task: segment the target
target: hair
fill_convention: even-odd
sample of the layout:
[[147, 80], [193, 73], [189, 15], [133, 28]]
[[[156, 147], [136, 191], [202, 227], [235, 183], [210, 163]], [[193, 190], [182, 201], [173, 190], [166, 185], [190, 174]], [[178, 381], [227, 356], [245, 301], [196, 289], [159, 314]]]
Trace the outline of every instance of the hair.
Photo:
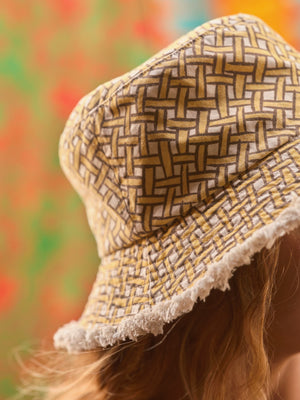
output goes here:
[[[156, 336], [149, 334], [142, 336], [136, 341], [127, 340], [108, 348], [100, 348], [71, 355], [64, 350], [57, 350], [49, 345], [34, 351], [34, 355], [25, 364], [18, 355], [17, 360], [20, 365], [20, 379], [22, 383], [16, 398], [23, 398], [53, 400], [159, 400], [167, 398], [189, 400], [223, 400], [236, 397], [240, 400], [266, 400], [270, 398], [270, 389], [272, 348], [265, 346], [269, 327], [274, 317], [272, 299], [287, 267], [278, 268], [279, 255], [283, 238], [278, 238], [270, 249], [264, 248], [253, 256], [250, 264], [238, 268], [229, 280], [230, 290], [224, 291], [213, 289], [205, 301], [197, 301], [190, 312], [165, 325], [163, 334]], [[290, 233], [300, 239], [300, 227]]]

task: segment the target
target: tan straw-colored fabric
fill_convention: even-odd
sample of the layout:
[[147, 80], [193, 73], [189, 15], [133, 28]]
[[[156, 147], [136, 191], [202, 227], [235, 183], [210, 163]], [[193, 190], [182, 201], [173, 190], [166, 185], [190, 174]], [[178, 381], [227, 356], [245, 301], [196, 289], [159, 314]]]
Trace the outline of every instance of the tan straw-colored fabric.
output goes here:
[[54, 336], [55, 347], [74, 352], [112, 345], [127, 338], [134, 339], [148, 332], [161, 334], [164, 324], [191, 310], [197, 299], [204, 300], [212, 288], [231, 289], [228, 282], [235, 268], [249, 263], [254, 253], [273, 244], [275, 239], [300, 225], [300, 155], [300, 53], [259, 18], [246, 14], [237, 14], [212, 20], [186, 34], [133, 70], [97, 87], [78, 102], [67, 121], [59, 142], [59, 156], [62, 169], [84, 203], [90, 228], [94, 234], [101, 263], [87, 303], [79, 320], [70, 322], [58, 329]]

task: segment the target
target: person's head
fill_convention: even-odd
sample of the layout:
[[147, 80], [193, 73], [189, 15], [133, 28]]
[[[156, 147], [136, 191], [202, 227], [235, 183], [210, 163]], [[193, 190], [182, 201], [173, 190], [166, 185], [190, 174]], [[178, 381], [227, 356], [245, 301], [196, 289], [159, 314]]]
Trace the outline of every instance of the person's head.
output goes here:
[[[41, 352], [41, 360], [37, 354], [32, 360], [39, 360], [38, 366], [35, 370], [37, 384], [43, 382], [47, 400], [177, 400], [182, 399], [191, 400], [232, 399], [244, 400], [269, 399], [272, 389], [272, 369], [284, 359], [300, 351], [300, 320], [298, 311], [300, 306], [300, 287], [298, 283], [300, 266], [300, 226], [277, 240], [269, 250], [265, 248], [254, 255], [250, 264], [237, 268], [230, 280], [230, 290], [222, 291], [213, 289], [205, 302], [198, 301], [192, 311], [165, 325], [164, 334], [156, 336], [152, 334], [141, 336], [138, 341], [124, 341], [109, 348], [72, 354], [63, 351], [53, 350], [48, 353]], [[29, 393], [33, 387], [27, 386]]]
[[298, 287], [293, 288], [299, 269], [300, 184], [299, 85], [297, 73], [300, 63], [300, 54], [259, 18], [244, 13], [212, 20], [194, 29], [130, 72], [101, 85], [82, 98], [69, 116], [59, 142], [59, 159], [66, 176], [83, 200], [101, 261], [95, 281], [81, 317], [59, 328], [53, 337], [55, 350], [53, 360], [54, 370], [62, 368], [58, 384], [50, 383], [46, 400], [64, 399], [145, 400], [175, 399], [200, 400], [266, 400], [272, 389], [272, 374], [286, 358], [300, 351], [298, 309], [300, 304]]

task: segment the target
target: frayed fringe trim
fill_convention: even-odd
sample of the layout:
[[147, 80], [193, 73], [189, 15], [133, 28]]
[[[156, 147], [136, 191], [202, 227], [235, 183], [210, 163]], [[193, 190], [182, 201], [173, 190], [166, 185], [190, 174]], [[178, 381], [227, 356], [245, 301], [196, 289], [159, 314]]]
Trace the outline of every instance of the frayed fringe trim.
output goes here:
[[56, 349], [65, 349], [70, 353], [77, 353], [82, 351], [95, 349], [98, 347], [106, 347], [114, 344], [118, 341], [127, 339], [136, 340], [140, 336], [151, 332], [155, 335], [162, 334], [164, 324], [170, 322], [185, 313], [191, 311], [198, 298], [205, 301], [205, 299], [213, 288], [219, 289], [223, 291], [230, 289], [229, 280], [233, 274], [235, 268], [250, 263], [252, 256], [263, 248], [271, 248], [276, 239], [295, 229], [300, 223], [300, 198], [296, 193], [292, 192], [292, 201], [289, 207], [282, 212], [273, 222], [263, 227], [257, 231], [243, 243], [238, 245], [232, 249], [219, 261], [209, 266], [205, 276], [184, 292], [176, 296], [171, 300], [164, 301], [153, 306], [152, 310], [142, 311], [133, 316], [126, 317], [117, 325], [108, 326], [99, 324], [91, 329], [84, 329], [78, 321], [72, 321], [59, 328], [53, 337], [54, 341], [54, 345]]

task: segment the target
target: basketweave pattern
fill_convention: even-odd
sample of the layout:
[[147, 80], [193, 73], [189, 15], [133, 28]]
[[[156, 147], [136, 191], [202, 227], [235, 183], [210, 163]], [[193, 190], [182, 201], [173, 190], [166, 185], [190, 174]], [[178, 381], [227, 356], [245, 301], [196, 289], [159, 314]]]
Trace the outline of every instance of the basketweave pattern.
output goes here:
[[[99, 86], [81, 100], [70, 115], [60, 140], [59, 151], [61, 165], [66, 175], [85, 203], [88, 220], [96, 240], [103, 267], [99, 268], [98, 275], [81, 320], [83, 324], [116, 323], [125, 315], [130, 315], [181, 292], [204, 274], [207, 266], [259, 226], [270, 222], [289, 202], [288, 189], [299, 190], [299, 148], [291, 144], [298, 140], [300, 121], [299, 53], [259, 18], [242, 14], [213, 20], [190, 32], [130, 72]], [[243, 179], [250, 179], [249, 185], [243, 187]], [[267, 172], [270, 166], [274, 169], [274, 176]], [[250, 223], [248, 211], [256, 225]], [[196, 246], [187, 246], [190, 241]]]
[[180, 215], [188, 213], [192, 206], [203, 202], [229, 182], [248, 169], [276, 148], [286, 142], [298, 132], [299, 126], [294, 121], [300, 117], [299, 65], [299, 54], [259, 19], [240, 17], [220, 18], [191, 33], [179, 41], [175, 50], [160, 54], [134, 72], [100, 86], [85, 98], [71, 116], [65, 132], [63, 148], [76, 180], [81, 180], [83, 184], [96, 194], [97, 211], [89, 216], [97, 242], [100, 257], [128, 245], [171, 222]]
[[292, 190], [300, 196], [300, 138], [282, 146], [276, 151], [272, 153], [260, 164], [232, 182], [221, 192], [207, 204], [192, 208], [191, 213], [160, 229], [151, 236], [131, 246], [104, 257], [80, 320], [81, 325], [88, 328], [104, 324], [117, 324], [124, 318], [137, 313], [142, 310], [150, 310], [152, 306], [181, 293], [203, 277], [209, 264], [222, 258], [229, 250], [249, 237], [258, 229], [271, 222], [290, 204]]

